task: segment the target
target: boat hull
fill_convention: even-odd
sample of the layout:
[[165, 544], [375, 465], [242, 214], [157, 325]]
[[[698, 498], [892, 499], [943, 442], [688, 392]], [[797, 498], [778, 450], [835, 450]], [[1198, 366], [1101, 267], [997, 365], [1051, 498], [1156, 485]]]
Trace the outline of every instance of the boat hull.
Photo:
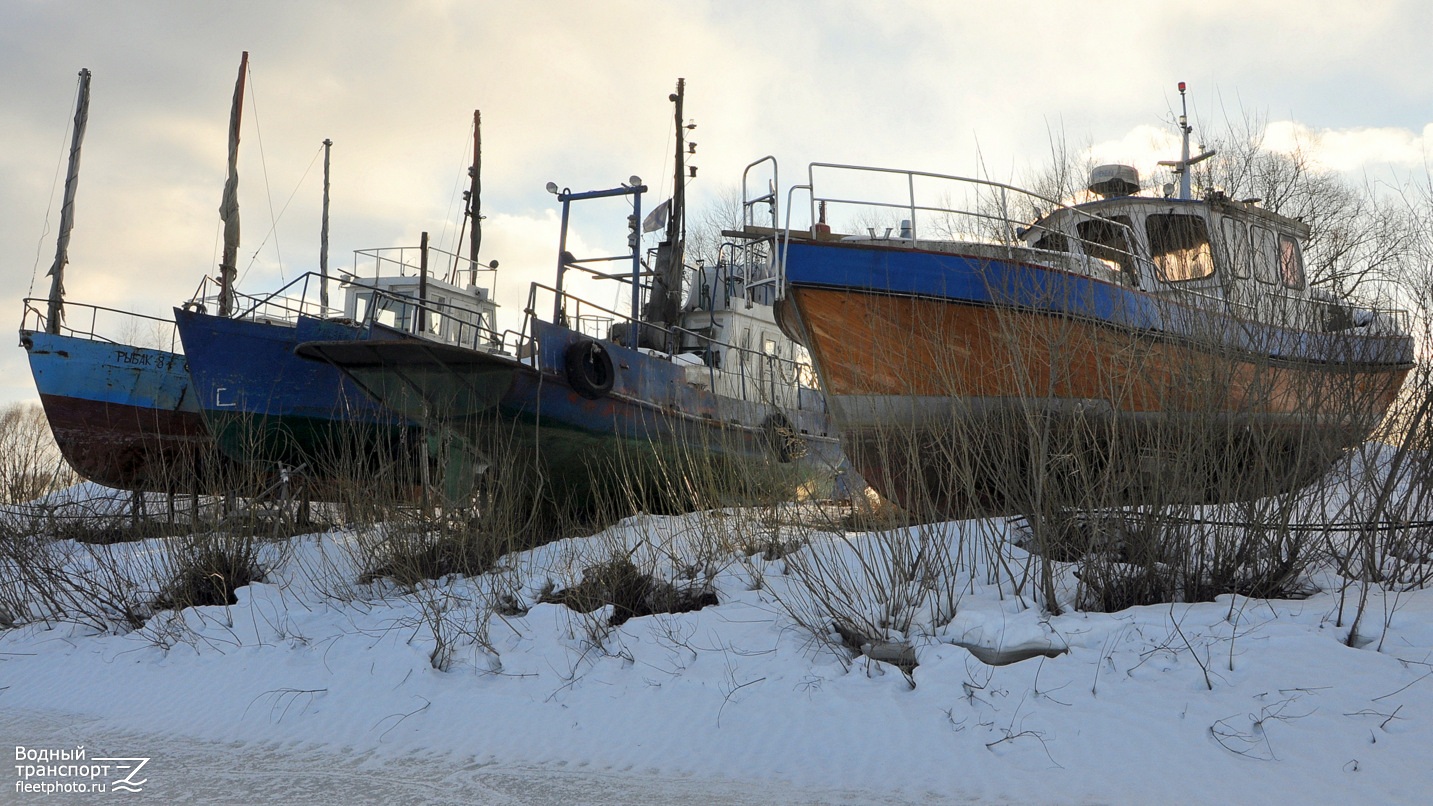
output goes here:
[[840, 459], [837, 439], [824, 431], [824, 411], [786, 411], [715, 395], [687, 383], [682, 368], [639, 351], [601, 342], [615, 369], [611, 389], [597, 396], [576, 389], [563, 363], [568, 351], [588, 339], [568, 329], [539, 322], [534, 325], [536, 360], [404, 338], [302, 345], [299, 354], [336, 365], [384, 405], [445, 435], [460, 447], [461, 462], [447, 464], [447, 495], [464, 499], [490, 468], [507, 468], [532, 478], [530, 487], [564, 516], [587, 520], [639, 510], [680, 511], [721, 501], [733, 503], [790, 496], [799, 484], [833, 472]]
[[285, 468], [311, 480], [320, 489], [368, 485], [380, 479], [401, 487], [412, 484], [418, 473], [416, 457], [421, 454], [413, 424], [373, 403], [361, 390], [332, 367], [298, 358], [293, 351], [300, 342], [314, 339], [343, 340], [360, 338], [361, 329], [348, 324], [303, 317], [294, 324], [230, 318], [179, 309], [174, 312], [188, 360], [197, 404], [220, 450], [230, 459], [267, 468]]
[[37, 331], [20, 332], [43, 407], [57, 443], [68, 464], [83, 477], [109, 487], [129, 490], [170, 492], [220, 489], [231, 466], [219, 455], [192, 394], [183, 354]]
[[1315, 333], [1257, 326], [1121, 287], [1033, 266], [900, 250], [793, 244], [787, 263], [789, 294], [781, 309], [783, 327], [809, 347], [850, 462], [881, 494], [922, 515], [952, 518], [1032, 512], [1048, 506], [1099, 507], [1144, 503], [1209, 503], [1242, 499], [1300, 487], [1322, 473], [1343, 450], [1364, 440], [1386, 412], [1410, 367], [1405, 343], [1351, 333]]

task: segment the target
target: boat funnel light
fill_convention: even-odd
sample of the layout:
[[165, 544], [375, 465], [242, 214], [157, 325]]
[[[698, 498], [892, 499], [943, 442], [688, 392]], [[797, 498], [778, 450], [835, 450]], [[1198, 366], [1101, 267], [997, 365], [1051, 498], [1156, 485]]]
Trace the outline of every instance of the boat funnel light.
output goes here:
[[1138, 172], [1133, 166], [1114, 164], [1095, 166], [1091, 171], [1088, 190], [1104, 198], [1110, 198], [1128, 196], [1137, 193], [1140, 189]]

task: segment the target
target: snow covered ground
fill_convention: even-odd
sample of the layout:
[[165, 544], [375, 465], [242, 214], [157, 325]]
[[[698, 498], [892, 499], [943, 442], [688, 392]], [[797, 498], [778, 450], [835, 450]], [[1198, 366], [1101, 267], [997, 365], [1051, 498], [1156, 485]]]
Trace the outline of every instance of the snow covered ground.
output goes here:
[[[682, 541], [708, 538], [715, 524], [748, 529], [758, 514], [633, 517], [596, 536], [565, 540], [511, 559], [492, 575], [440, 580], [412, 592], [388, 582], [358, 584], [350, 530], [308, 535], [265, 546], [266, 581], [237, 590], [237, 604], [160, 612], [136, 630], [50, 622], [0, 631], [0, 752], [19, 757], [0, 785], [0, 803], [95, 803], [115, 794], [22, 792], [21, 784], [73, 780], [35, 773], [37, 752], [84, 750], [86, 758], [145, 758], [142, 792], [124, 796], [148, 802], [403, 803], [1426, 803], [1433, 786], [1433, 592], [1374, 593], [1372, 643], [1358, 650], [1344, 645], [1349, 623], [1331, 577], [1316, 579], [1324, 590], [1300, 601], [1256, 601], [1226, 596], [1214, 602], [1141, 607], [1111, 614], [1068, 611], [1052, 618], [993, 580], [988, 556], [969, 569], [951, 619], [907, 633], [918, 664], [911, 673], [851, 652], [800, 624], [803, 596], [789, 558], [734, 552], [705, 560], [720, 604], [688, 613], [645, 616], [608, 628], [605, 609], [589, 615], [537, 600], [543, 590], [577, 583], [587, 561], [621, 551], [677, 577]], [[807, 551], [850, 552], [890, 535], [807, 530]], [[1012, 526], [955, 524], [939, 527], [951, 534], [992, 536], [1006, 565], [1026, 556], [1007, 539]], [[166, 550], [160, 539], [113, 546], [114, 562], [140, 562]], [[1009, 665], [989, 666], [970, 650], [1049, 649]]]

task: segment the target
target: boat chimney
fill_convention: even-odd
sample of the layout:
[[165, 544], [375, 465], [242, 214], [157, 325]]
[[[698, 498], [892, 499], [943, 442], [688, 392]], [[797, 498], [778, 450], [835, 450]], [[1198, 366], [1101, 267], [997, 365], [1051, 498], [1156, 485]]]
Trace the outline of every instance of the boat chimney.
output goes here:
[[1138, 192], [1140, 188], [1138, 171], [1134, 166], [1116, 164], [1095, 166], [1091, 171], [1088, 187], [1089, 191], [1103, 198], [1113, 198], [1130, 196]]

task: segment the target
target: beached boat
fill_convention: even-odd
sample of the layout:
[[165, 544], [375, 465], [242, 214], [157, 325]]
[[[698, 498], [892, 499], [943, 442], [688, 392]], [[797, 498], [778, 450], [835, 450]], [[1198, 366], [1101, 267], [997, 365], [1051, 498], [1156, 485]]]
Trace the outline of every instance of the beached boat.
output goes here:
[[[319, 273], [305, 274], [271, 295], [251, 299], [233, 316], [214, 315], [201, 300], [173, 312], [188, 359], [195, 399], [221, 451], [233, 461], [280, 471], [324, 485], [337, 481], [412, 486], [421, 475], [422, 438], [412, 420], [380, 406], [334, 368], [298, 358], [293, 351], [300, 343], [367, 338], [360, 321], [379, 321], [401, 332], [444, 343], [457, 339], [460, 327], [491, 329], [496, 307], [484, 287], [427, 277], [426, 260], [442, 256], [465, 267], [469, 264], [452, 254], [420, 246], [356, 251], [354, 271], [340, 286], [341, 304], [333, 307], [321, 301], [318, 289], [327, 282]], [[416, 300], [429, 299], [446, 313], [420, 325]]]
[[[178, 352], [173, 322], [114, 309], [67, 303], [68, 319], [59, 332], [51, 332], [38, 300], [27, 299], [20, 335], [47, 420], [65, 461], [84, 478], [116, 489], [175, 492], [216, 486], [227, 466], [219, 456], [190, 392], [184, 356]], [[167, 349], [141, 346], [120, 339], [132, 340], [136, 324], [175, 344]], [[71, 324], [84, 319], [84, 326]]]
[[[626, 513], [626, 506], [677, 510], [718, 500], [743, 500], [791, 494], [799, 483], [833, 472], [839, 461], [838, 442], [828, 430], [822, 398], [776, 325], [771, 306], [774, 289], [757, 274], [770, 271], [769, 256], [744, 247], [716, 265], [689, 271], [685, 265], [682, 83], [676, 94], [677, 145], [675, 195], [644, 219], [641, 201], [648, 188], [636, 177], [619, 187], [579, 193], [547, 185], [563, 206], [558, 266], [555, 285], [533, 284], [521, 331], [500, 333], [472, 327], [455, 344], [420, 340], [375, 323], [366, 340], [316, 341], [299, 346], [299, 354], [337, 367], [385, 406], [425, 425], [434, 441], [451, 447], [442, 469], [445, 495], [459, 502], [483, 486], [495, 467], [533, 471], [533, 489], [558, 512], [577, 518]], [[629, 205], [629, 253], [580, 260], [566, 250], [572, 204], [619, 198]], [[627, 285], [632, 305], [626, 314], [582, 299], [563, 286], [574, 270]], [[644, 264], [639, 221], [645, 230], [666, 229], [650, 269]], [[619, 260], [630, 265], [630, 274], [602, 272], [594, 264]], [[430, 316], [447, 316], [442, 306], [424, 305]]]
[[[809, 168], [812, 230], [779, 232], [783, 297], [777, 309], [785, 330], [809, 348], [849, 460], [879, 492], [921, 515], [949, 518], [1155, 502], [1214, 502], [1239, 500], [1305, 485], [1378, 425], [1413, 363], [1413, 346], [1403, 312], [1333, 296], [1309, 284], [1301, 252], [1310, 228], [1251, 202], [1191, 192], [1190, 166], [1212, 155], [1190, 156], [1188, 124], [1181, 118], [1184, 140], [1182, 159], [1169, 162], [1180, 182], [1158, 195], [1141, 195], [1138, 174], [1129, 166], [1098, 166], [1091, 177], [1091, 200], [1069, 206], [1001, 183], [911, 171], [814, 163]], [[891, 226], [844, 236], [832, 233], [827, 211], [858, 221], [890, 220]]]
[[[172, 322], [103, 306], [76, 304], [64, 300], [64, 283], [83, 135], [87, 121], [90, 72], [80, 73], [80, 85], [56, 257], [50, 270], [51, 286], [47, 299], [26, 299], [19, 332], [49, 424], [64, 458], [81, 476], [107, 486], [136, 491], [186, 491], [223, 486], [230, 468], [216, 452], [189, 387], [189, 379]], [[236, 101], [241, 96], [247, 53], [240, 69]], [[134, 343], [143, 335], [145, 344]]]
[[[201, 294], [174, 313], [187, 356], [196, 400], [222, 452], [233, 460], [294, 475], [333, 491], [332, 482], [410, 488], [422, 477], [425, 448], [413, 420], [380, 406], [334, 368], [295, 357], [295, 346], [306, 341], [367, 338], [362, 322], [377, 322], [411, 336], [446, 343], [458, 338], [461, 327], [491, 331], [497, 307], [489, 292], [496, 262], [481, 264], [474, 259], [481, 242], [479, 115], [474, 113], [474, 159], [464, 215], [471, 250], [468, 258], [429, 247], [424, 232], [420, 246], [357, 250], [351, 271], [340, 279], [338, 304], [331, 303], [325, 236], [319, 272], [306, 274], [266, 297], [248, 297], [231, 312], [211, 312], [225, 292], [222, 287], [214, 295]], [[416, 303], [422, 299], [443, 310], [443, 315], [427, 316]]]

